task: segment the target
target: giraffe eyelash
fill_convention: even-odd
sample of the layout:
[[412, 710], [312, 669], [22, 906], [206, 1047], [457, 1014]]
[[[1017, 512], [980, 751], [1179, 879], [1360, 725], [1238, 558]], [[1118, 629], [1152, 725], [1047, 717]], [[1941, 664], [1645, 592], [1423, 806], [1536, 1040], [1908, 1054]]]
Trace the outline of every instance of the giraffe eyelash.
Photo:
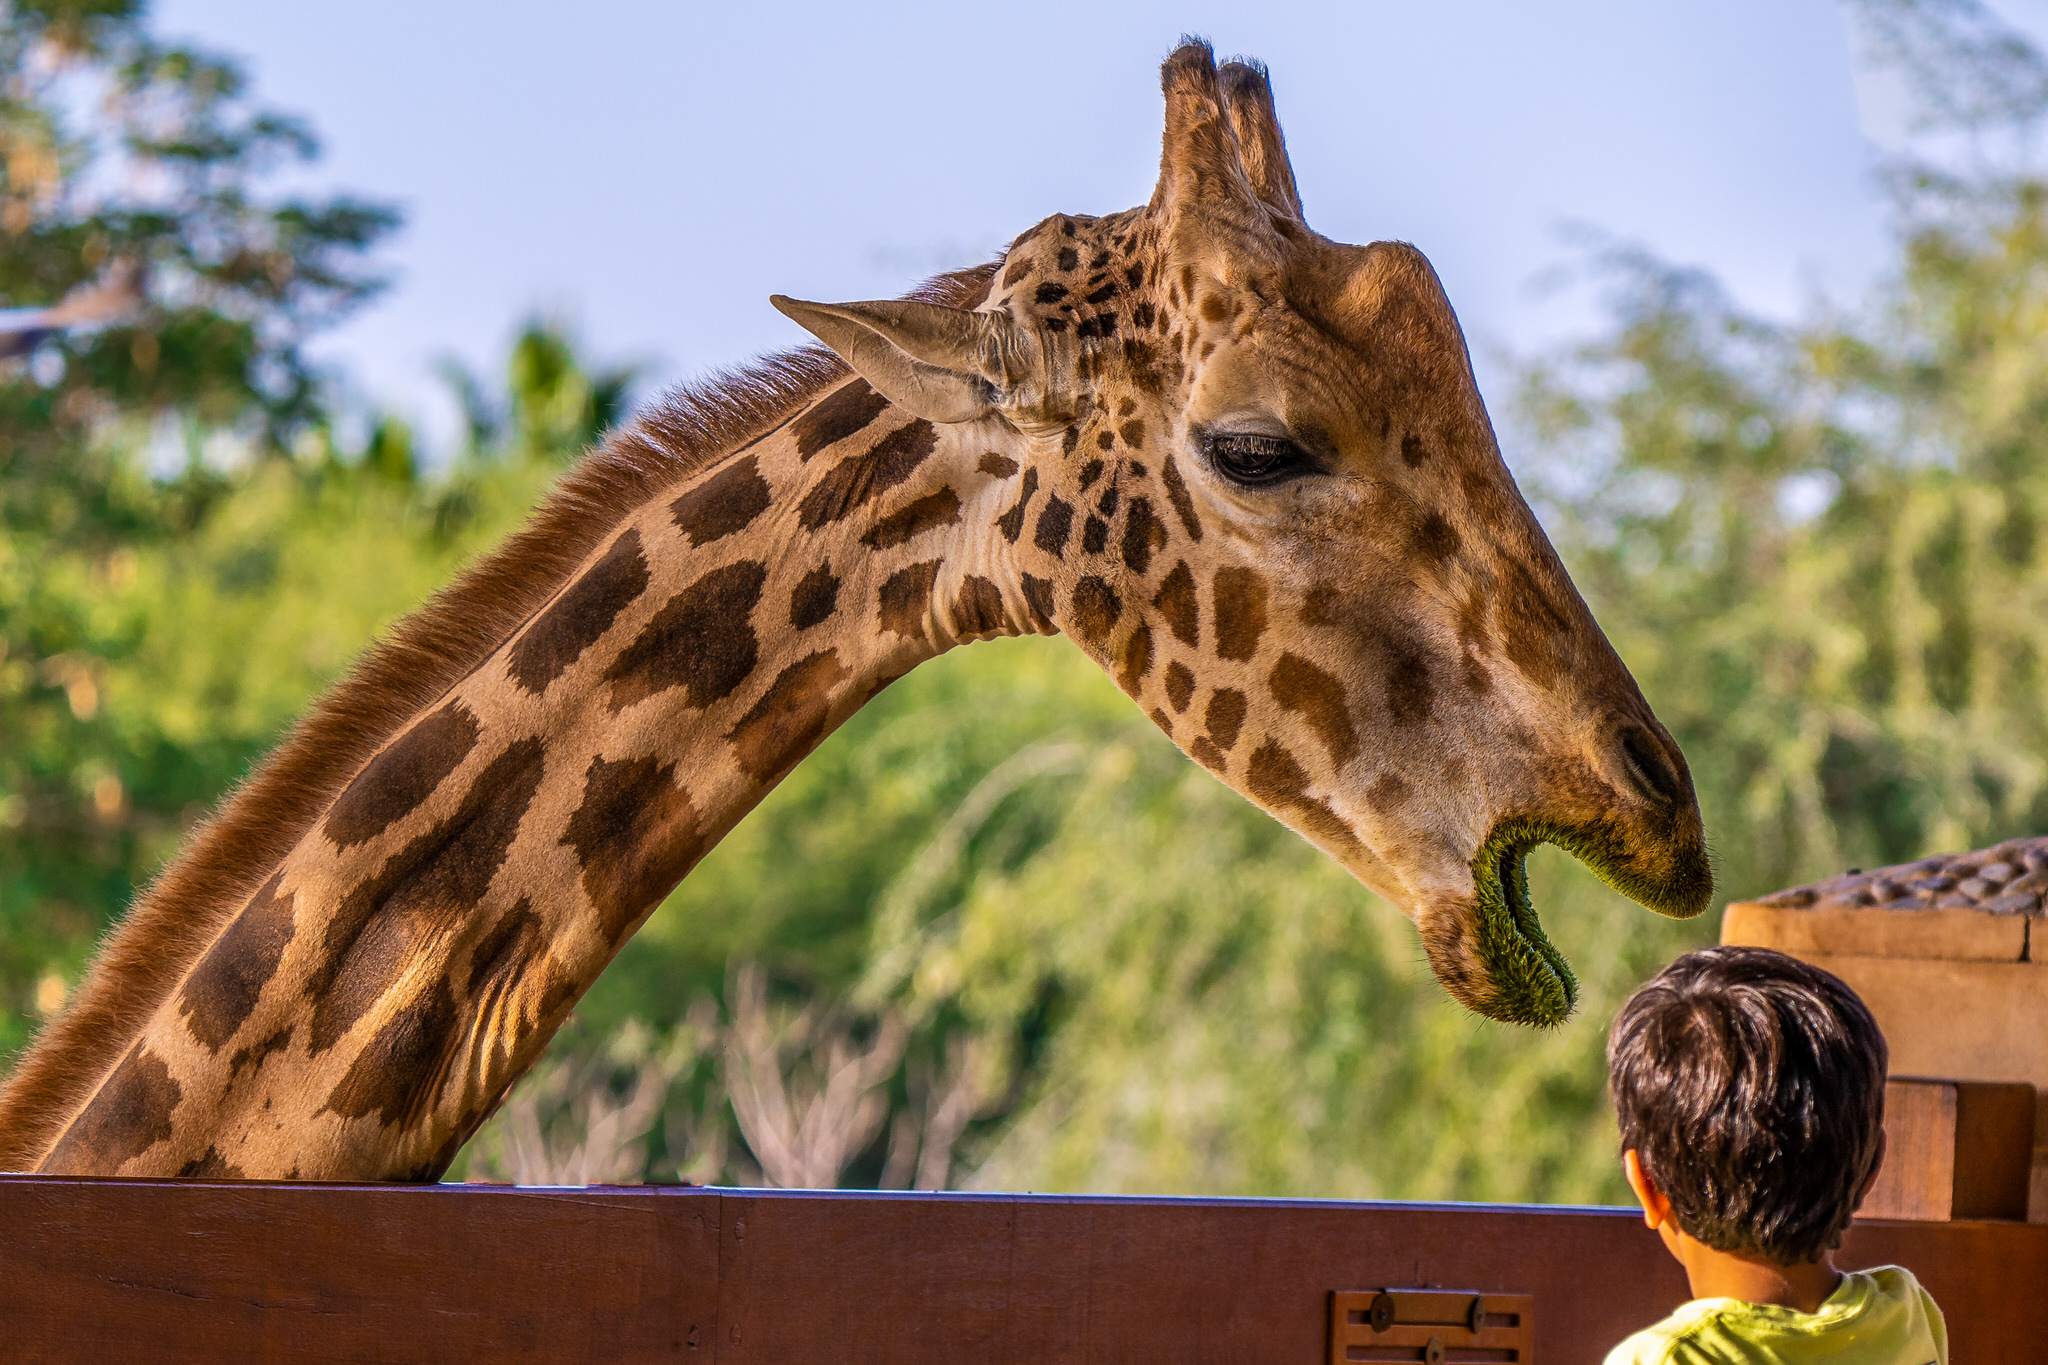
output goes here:
[[1313, 471], [1314, 463], [1308, 453], [1290, 439], [1263, 433], [1211, 433], [1200, 440], [1209, 465], [1223, 477], [1245, 488], [1271, 486]]

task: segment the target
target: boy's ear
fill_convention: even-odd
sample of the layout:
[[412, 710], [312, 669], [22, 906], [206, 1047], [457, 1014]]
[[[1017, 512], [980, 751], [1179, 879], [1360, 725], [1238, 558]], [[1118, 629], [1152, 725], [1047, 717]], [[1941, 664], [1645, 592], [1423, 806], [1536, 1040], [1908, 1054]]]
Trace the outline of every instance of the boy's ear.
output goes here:
[[1655, 1231], [1674, 1218], [1670, 1201], [1657, 1187], [1642, 1163], [1638, 1150], [1631, 1148], [1623, 1151], [1624, 1175], [1644, 1212], [1646, 1226]]
[[1037, 338], [1003, 314], [961, 310], [910, 300], [821, 304], [775, 295], [769, 300], [780, 311], [813, 333], [887, 399], [917, 416], [937, 423], [959, 423], [993, 415], [1011, 406], [1021, 389], [1043, 393], [1048, 386], [1048, 367]]

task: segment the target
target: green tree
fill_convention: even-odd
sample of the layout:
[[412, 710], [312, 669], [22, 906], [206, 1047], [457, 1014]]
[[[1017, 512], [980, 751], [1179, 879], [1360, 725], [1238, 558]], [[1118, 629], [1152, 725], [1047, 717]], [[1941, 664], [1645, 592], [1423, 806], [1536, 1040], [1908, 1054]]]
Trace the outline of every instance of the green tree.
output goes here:
[[[156, 639], [157, 565], [175, 560], [213, 518], [231, 485], [218, 460], [272, 459], [319, 429], [318, 383], [300, 348], [305, 334], [368, 298], [378, 286], [365, 253], [397, 220], [388, 208], [346, 197], [318, 199], [263, 193], [269, 174], [316, 151], [303, 125], [254, 105], [234, 64], [150, 37], [139, 4], [120, 0], [17, 0], [0, 9], [0, 299], [13, 306], [48, 304], [93, 280], [126, 281], [134, 299], [119, 315], [50, 338], [0, 371], [0, 1049], [20, 1043], [22, 1017], [83, 949], [175, 843], [178, 834], [275, 732], [176, 724], [173, 699], [151, 696], [124, 707], [121, 666]], [[222, 571], [222, 592], [249, 594], [275, 570], [276, 549], [260, 546]], [[144, 470], [144, 447], [181, 472], [163, 481]]]

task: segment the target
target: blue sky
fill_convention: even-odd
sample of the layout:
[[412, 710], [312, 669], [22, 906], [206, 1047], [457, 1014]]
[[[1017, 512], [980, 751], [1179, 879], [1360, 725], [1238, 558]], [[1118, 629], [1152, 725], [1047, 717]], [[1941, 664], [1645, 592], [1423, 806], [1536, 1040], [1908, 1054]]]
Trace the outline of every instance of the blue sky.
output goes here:
[[[1834, 0], [1731, 0], [1683, 5], [1624, 0], [1277, 3], [816, 4], [370, 0], [326, 7], [253, 0], [167, 0], [155, 7], [157, 30], [244, 57], [265, 101], [310, 116], [328, 149], [312, 178], [399, 202], [409, 222], [385, 254], [395, 288], [318, 347], [364, 399], [401, 410], [436, 435], [454, 426], [430, 367], [443, 354], [494, 371], [519, 318], [538, 309], [571, 318], [595, 357], [639, 362], [656, 385], [803, 339], [765, 303], [771, 291], [830, 300], [894, 295], [926, 273], [986, 256], [1048, 212], [1113, 212], [1150, 194], [1160, 132], [1156, 64], [1183, 30], [1269, 62], [1311, 225], [1340, 240], [1408, 239], [1432, 257], [1497, 390], [1493, 352], [1539, 349], [1594, 324], [1587, 298], [1536, 284], [1578, 254], [1562, 230], [1579, 223], [1717, 273], [1749, 307], [1792, 316], [1817, 295], [1853, 300], [1887, 256], [1886, 208], [1871, 175], [1888, 118], [1865, 81], [1861, 110], [1847, 22]], [[1997, 7], [2035, 33], [2048, 28], [2047, 2]]]

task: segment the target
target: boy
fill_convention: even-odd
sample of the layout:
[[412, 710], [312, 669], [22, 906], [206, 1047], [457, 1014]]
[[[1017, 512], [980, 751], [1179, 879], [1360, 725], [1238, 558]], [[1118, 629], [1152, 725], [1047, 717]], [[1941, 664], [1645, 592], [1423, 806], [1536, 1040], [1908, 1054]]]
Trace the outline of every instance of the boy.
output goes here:
[[1624, 1171], [1650, 1225], [1686, 1271], [1694, 1300], [1612, 1350], [1605, 1365], [1806, 1365], [1947, 1365], [1945, 1325], [1937, 1306], [1907, 1270], [1892, 1267], [1842, 1274], [1830, 1255], [1879, 1169], [1884, 1145], [1882, 1118], [1888, 1047], [1874, 1020], [1853, 991], [1827, 971], [1767, 949], [1721, 946], [1683, 955], [1626, 1002], [1609, 1038], [1610, 1089], [1619, 1120]]

